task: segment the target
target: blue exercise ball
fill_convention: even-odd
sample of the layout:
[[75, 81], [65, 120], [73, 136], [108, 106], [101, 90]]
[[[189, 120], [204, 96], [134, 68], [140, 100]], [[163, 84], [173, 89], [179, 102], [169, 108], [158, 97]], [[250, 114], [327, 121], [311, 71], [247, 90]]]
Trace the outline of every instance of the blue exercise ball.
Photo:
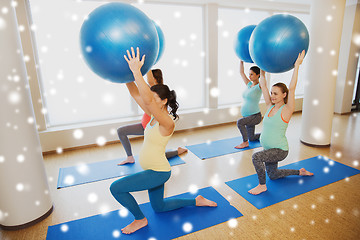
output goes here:
[[158, 24], [154, 21], [153, 22], [156, 28], [159, 40], [159, 48], [158, 55], [156, 59], [155, 64], [157, 63], [162, 56], [164, 51], [165, 45], [165, 39], [164, 34], [162, 30]]
[[250, 25], [243, 28], [238, 32], [234, 42], [234, 49], [236, 54], [239, 58], [245, 62], [252, 63], [253, 63], [253, 61], [250, 55], [249, 50], [249, 41], [252, 33], [256, 26], [257, 25]]
[[158, 56], [159, 46], [159, 40], [157, 31], [152, 21], [143, 12], [129, 4], [116, 2], [103, 5], [97, 8], [89, 14], [88, 18], [82, 25], [80, 32], [80, 40], [81, 50], [85, 60], [90, 69], [101, 77], [112, 82], [123, 83], [134, 81], [133, 75], [127, 63], [123, 57], [126, 53], [133, 46], [136, 52], [136, 47], [139, 47], [141, 56], [145, 54], [145, 62], [140, 72], [144, 75], [150, 70]]
[[294, 16], [286, 14], [278, 14], [265, 19], [258, 24], [254, 30], [250, 38], [249, 47], [250, 55], [253, 61], [264, 71], [272, 73], [280, 73], [285, 72], [293, 68], [299, 53], [303, 50], [307, 52], [309, 44], [309, 34], [307, 29], [303, 22]]

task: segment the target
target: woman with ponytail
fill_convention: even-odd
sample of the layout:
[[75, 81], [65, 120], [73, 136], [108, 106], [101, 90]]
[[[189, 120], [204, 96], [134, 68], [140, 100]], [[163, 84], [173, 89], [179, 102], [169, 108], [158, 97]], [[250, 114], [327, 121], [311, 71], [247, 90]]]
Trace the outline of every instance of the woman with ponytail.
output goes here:
[[[165, 148], [174, 131], [175, 125], [174, 120], [178, 117], [176, 113], [178, 106], [175, 92], [170, 90], [166, 85], [155, 85], [150, 88], [146, 83], [143, 78], [140, 70], [144, 63], [145, 55], [140, 59], [139, 47], [136, 52], [131, 47], [131, 54], [128, 50], [124, 58], [128, 63], [136, 82], [131, 82], [126, 84], [131, 95], [139, 105], [151, 118], [145, 129], [144, 142], [139, 157], [139, 162], [144, 171], [131, 175], [127, 176], [116, 181], [110, 186], [110, 190], [115, 199], [132, 213], [136, 220], [121, 230], [125, 234], [130, 234], [146, 226], [148, 222], [136, 201], [130, 192], [148, 190], [149, 197], [151, 205], [156, 212], [161, 212], [168, 211], [188, 206], [203, 206], [216, 207], [216, 203], [205, 198], [200, 195], [193, 199], [174, 198], [170, 199], [164, 199], [164, 184], [170, 178], [171, 172], [170, 165], [165, 156]], [[171, 116], [169, 115], [169, 109]]]
[[278, 163], [287, 157], [289, 149], [287, 139], [285, 135], [288, 124], [295, 109], [295, 92], [298, 76], [298, 71], [305, 55], [305, 51], [303, 51], [299, 54], [295, 63], [292, 78], [288, 89], [284, 83], [278, 83], [272, 86], [270, 95], [266, 85], [265, 72], [261, 71], [260, 85], [263, 93], [267, 109], [263, 122], [263, 129], [260, 138], [260, 142], [264, 150], [253, 154], [252, 159], [259, 181], [259, 185], [249, 191], [250, 194], [257, 195], [263, 192], [267, 191], [266, 182], [266, 172], [271, 180], [273, 180], [291, 175], [310, 176], [314, 174], [302, 168], [300, 170], [288, 169], [278, 169]]
[[[125, 150], [127, 157], [124, 161], [117, 164], [122, 165], [135, 162], [135, 158], [133, 156], [131, 147], [128, 135], [144, 135], [144, 131], [147, 125], [150, 120], [150, 116], [144, 113], [142, 118], [141, 123], [139, 123], [123, 126], [117, 129], [118, 136]], [[163, 83], [162, 71], [159, 69], [152, 69], [147, 74], [147, 80], [150, 87], [157, 85], [162, 85]], [[165, 152], [167, 159], [181, 154], [187, 152], [187, 149], [178, 146], [177, 150], [170, 150]]]

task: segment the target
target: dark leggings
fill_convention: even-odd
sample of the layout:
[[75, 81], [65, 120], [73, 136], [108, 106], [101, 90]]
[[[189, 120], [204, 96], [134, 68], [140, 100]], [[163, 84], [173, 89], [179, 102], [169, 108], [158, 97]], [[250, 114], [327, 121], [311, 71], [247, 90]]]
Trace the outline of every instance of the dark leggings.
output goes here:
[[240, 119], [237, 122], [237, 126], [241, 133], [243, 138], [243, 142], [247, 142], [248, 140], [253, 141], [257, 140], [260, 138], [260, 134], [255, 134], [255, 125], [259, 124], [261, 121], [262, 119], [261, 114], [260, 112]]
[[115, 199], [123, 206], [129, 210], [134, 216], [137, 221], [145, 217], [134, 197], [129, 193], [132, 192], [146, 190], [148, 190], [149, 197], [151, 205], [155, 212], [161, 212], [168, 211], [180, 208], [187, 206], [196, 206], [196, 201], [194, 198], [190, 199], [178, 198], [164, 199], [164, 185], [166, 181], [170, 178], [171, 172], [163, 172], [150, 170], [147, 170], [131, 175], [122, 178], [112, 183], [110, 190]]
[[259, 182], [261, 185], [266, 184], [266, 176], [265, 169], [270, 179], [273, 180], [291, 175], [299, 175], [299, 170], [287, 169], [278, 169], [278, 163], [286, 158], [289, 152], [278, 148], [273, 148], [254, 153], [252, 156], [252, 160], [258, 177]]
[[[117, 131], [120, 141], [124, 147], [124, 148], [126, 152], [127, 156], [133, 156], [131, 147], [130, 142], [128, 138], [128, 135], [144, 135], [144, 129], [141, 123], [137, 123], [137, 124], [128, 125], [118, 128]], [[174, 151], [166, 151], [165, 154], [167, 158], [168, 159], [172, 157], [177, 156], [178, 154], [177, 150], [172, 150]]]

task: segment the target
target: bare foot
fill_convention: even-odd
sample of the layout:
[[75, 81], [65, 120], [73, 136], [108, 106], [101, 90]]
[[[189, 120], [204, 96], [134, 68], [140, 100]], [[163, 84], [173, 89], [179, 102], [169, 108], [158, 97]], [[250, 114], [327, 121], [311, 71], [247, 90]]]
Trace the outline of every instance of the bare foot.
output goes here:
[[217, 203], [208, 199], [207, 199], [200, 195], [199, 195], [195, 198], [196, 202], [196, 206], [203, 206], [216, 207], [217, 205]]
[[266, 184], [261, 185], [260, 183], [259, 185], [252, 189], [248, 191], [250, 194], [257, 195], [263, 192], [267, 191], [267, 189]]
[[177, 152], [178, 150], [178, 155], [180, 155], [184, 153], [188, 152], [188, 149], [180, 147], [178, 147]]
[[129, 156], [126, 158], [127, 159], [117, 164], [118, 165], [122, 165], [130, 163], [134, 163], [135, 162], [135, 158], [133, 156]]
[[303, 168], [302, 168], [298, 171], [300, 172], [299, 175], [304, 176], [313, 176], [314, 174], [310, 172]]
[[234, 147], [237, 149], [240, 149], [245, 148], [249, 146], [249, 142], [247, 141], [245, 142], [244, 142]]
[[138, 220], [134, 220], [132, 223], [125, 227], [126, 228], [121, 229], [122, 233], [126, 234], [130, 234], [148, 225], [148, 222], [146, 218], [145, 218]]

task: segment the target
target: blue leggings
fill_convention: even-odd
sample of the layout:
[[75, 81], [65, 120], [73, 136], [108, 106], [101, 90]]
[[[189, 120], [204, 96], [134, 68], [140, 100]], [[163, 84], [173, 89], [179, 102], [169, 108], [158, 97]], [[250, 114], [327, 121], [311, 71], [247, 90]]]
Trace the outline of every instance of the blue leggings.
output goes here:
[[129, 193], [132, 192], [146, 190], [148, 190], [149, 197], [151, 205], [155, 212], [163, 212], [172, 210], [180, 208], [187, 206], [196, 206], [196, 199], [184, 199], [180, 198], [172, 199], [164, 199], [164, 184], [170, 177], [172, 171], [164, 172], [150, 170], [146, 170], [141, 172], [131, 175], [122, 178], [112, 183], [110, 187], [110, 190], [115, 199], [123, 206], [129, 210], [134, 216], [137, 221], [145, 217], [140, 208], [134, 197]]

